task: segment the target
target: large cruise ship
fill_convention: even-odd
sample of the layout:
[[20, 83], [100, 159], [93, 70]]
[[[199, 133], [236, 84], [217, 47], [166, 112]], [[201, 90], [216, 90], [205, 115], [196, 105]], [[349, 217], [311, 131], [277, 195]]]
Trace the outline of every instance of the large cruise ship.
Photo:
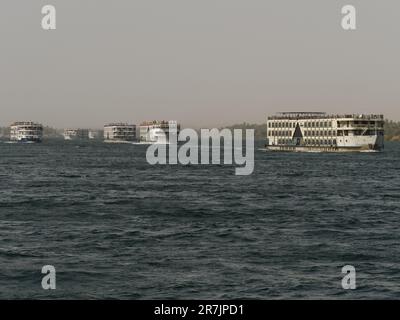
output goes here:
[[14, 142], [37, 143], [42, 141], [43, 133], [43, 126], [40, 124], [32, 122], [14, 122], [10, 127], [10, 140]]
[[134, 125], [129, 124], [125, 123], [111, 123], [104, 126], [104, 140], [105, 142], [116, 143], [131, 143], [135, 141], [136, 139], [136, 126]]
[[174, 119], [169, 121], [156, 121], [144, 122], [140, 124], [139, 129], [140, 139], [139, 137], [140, 142], [145, 143], [153, 143], [168, 144], [170, 136], [170, 130], [175, 130], [175, 132], [178, 136], [180, 130], [180, 126]]
[[384, 115], [347, 114], [345, 115], [329, 115], [323, 112], [283, 112], [267, 118], [267, 140], [266, 149], [273, 151], [324, 152], [330, 152], [381, 151], [384, 147]]

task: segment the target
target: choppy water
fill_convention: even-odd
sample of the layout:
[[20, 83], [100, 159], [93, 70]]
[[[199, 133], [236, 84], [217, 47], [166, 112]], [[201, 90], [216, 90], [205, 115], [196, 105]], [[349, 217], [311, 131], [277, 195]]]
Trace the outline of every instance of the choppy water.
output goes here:
[[[255, 173], [247, 177], [235, 176], [231, 166], [149, 166], [145, 159], [146, 146], [51, 141], [38, 145], [15, 145], [0, 143], [0, 298], [117, 298], [122, 299], [197, 298], [257, 298], [261, 299], [278, 298], [400, 298], [400, 144], [388, 143], [383, 154], [301, 154], [256, 152]], [[347, 292], [341, 288], [341, 267], [347, 264], [355, 265], [357, 272], [357, 290]], [[48, 264], [57, 268], [57, 289], [52, 291], [41, 290], [41, 267]]]

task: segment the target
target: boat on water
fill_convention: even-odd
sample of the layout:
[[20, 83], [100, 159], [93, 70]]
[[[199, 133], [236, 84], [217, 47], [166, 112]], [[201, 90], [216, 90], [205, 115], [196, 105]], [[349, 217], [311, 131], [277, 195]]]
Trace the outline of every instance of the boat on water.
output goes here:
[[89, 130], [87, 129], [65, 129], [63, 135], [65, 140], [84, 140], [89, 139]]
[[41, 124], [29, 121], [27, 122], [14, 122], [10, 127], [10, 142], [31, 143], [38, 143], [42, 142], [43, 136], [43, 127]]
[[106, 124], [104, 127], [104, 142], [109, 143], [131, 143], [135, 141], [136, 141], [136, 125], [129, 124], [125, 123], [109, 123], [111, 124]]
[[177, 121], [173, 120], [168, 121], [162, 120], [164, 121], [159, 121], [155, 120], [155, 121], [142, 122], [139, 127], [139, 133], [140, 137], [139, 139], [140, 143], [147, 144], [170, 144], [170, 138], [171, 132], [179, 136], [180, 126]]
[[372, 114], [368, 115], [360, 114], [329, 115], [324, 112], [283, 112], [267, 118], [267, 142], [265, 146], [266, 150], [273, 151], [300, 152], [378, 152], [384, 150], [384, 116]]

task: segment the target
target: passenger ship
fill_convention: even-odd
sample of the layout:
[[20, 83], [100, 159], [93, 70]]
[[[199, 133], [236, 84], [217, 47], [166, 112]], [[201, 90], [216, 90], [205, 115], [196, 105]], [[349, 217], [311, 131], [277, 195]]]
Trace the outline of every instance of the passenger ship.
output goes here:
[[87, 129], [65, 129], [63, 135], [65, 140], [80, 140], [89, 139], [89, 130]]
[[111, 143], [131, 143], [135, 141], [136, 139], [136, 125], [132, 125], [127, 123], [109, 123], [111, 124], [106, 124], [104, 127], [104, 142]]
[[144, 122], [140, 124], [139, 129], [140, 138], [139, 139], [141, 143], [153, 143], [168, 144], [170, 140], [170, 132], [172, 129], [177, 136], [179, 134], [180, 126], [177, 121], [171, 120], [169, 121], [156, 121]]
[[40, 124], [32, 122], [14, 122], [10, 127], [10, 139], [12, 142], [35, 143], [42, 142], [43, 132], [43, 126]]
[[382, 151], [384, 147], [384, 115], [367, 115], [363, 114], [359, 115], [352, 114], [340, 115], [329, 115], [323, 112], [283, 112], [267, 118], [267, 140], [266, 149], [273, 151], [317, 152], [343, 152]]

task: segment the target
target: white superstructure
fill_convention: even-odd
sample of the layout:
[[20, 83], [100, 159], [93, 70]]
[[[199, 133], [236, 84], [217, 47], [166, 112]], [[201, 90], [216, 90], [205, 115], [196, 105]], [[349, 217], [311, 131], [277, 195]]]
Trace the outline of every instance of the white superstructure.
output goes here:
[[330, 115], [320, 112], [284, 112], [277, 115], [268, 117], [267, 120], [267, 143], [266, 148], [273, 151], [325, 151], [330, 152], [341, 151], [381, 151], [384, 147], [384, 119], [383, 115], [367, 115], [363, 114], [359, 115], [352, 114], [342, 115]]
[[154, 121], [144, 122], [140, 124], [139, 129], [139, 133], [140, 137], [139, 138], [140, 142], [151, 143], [158, 143], [165, 144], [169, 143], [170, 134], [173, 130], [178, 136], [180, 130], [180, 126], [174, 119], [169, 121]]
[[101, 135], [99, 131], [95, 130], [89, 130], [88, 135], [89, 139], [93, 140], [94, 139], [99, 139], [97, 138], [101, 137]]
[[41, 142], [43, 137], [43, 125], [33, 122], [29, 121], [27, 122], [17, 122], [13, 123], [10, 127], [10, 140], [12, 141], [30, 143], [34, 143]]
[[89, 139], [89, 130], [87, 129], [65, 129], [64, 132], [64, 139], [67, 140], [78, 140]]
[[125, 123], [112, 123], [104, 126], [104, 141], [107, 142], [114, 142], [118, 143], [129, 142], [134, 142], [136, 139], [136, 126], [134, 125], [129, 124]]

